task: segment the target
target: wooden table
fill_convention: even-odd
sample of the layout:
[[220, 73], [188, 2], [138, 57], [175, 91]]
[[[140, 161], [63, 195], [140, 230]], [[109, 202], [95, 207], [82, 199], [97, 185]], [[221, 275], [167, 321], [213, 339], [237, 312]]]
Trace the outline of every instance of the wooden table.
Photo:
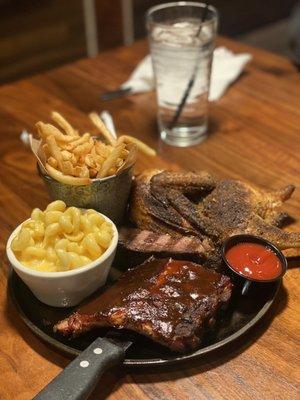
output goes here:
[[[19, 141], [20, 132], [24, 129], [34, 132], [34, 122], [48, 119], [51, 110], [59, 110], [82, 130], [91, 128], [85, 114], [92, 110], [108, 109], [112, 114], [119, 130], [130, 132], [158, 149], [159, 155], [156, 160], [140, 157], [137, 170], [152, 166], [191, 169], [207, 169], [222, 177], [240, 178], [264, 187], [275, 188], [287, 183], [300, 184], [300, 76], [287, 60], [278, 56], [224, 39], [219, 41], [237, 52], [248, 51], [253, 54], [253, 59], [237, 83], [230, 88], [224, 97], [211, 106], [210, 137], [200, 146], [182, 149], [169, 147], [159, 142], [155, 119], [156, 108], [154, 94], [142, 94], [104, 103], [99, 102], [99, 94], [103, 91], [114, 89], [126, 78], [134, 66], [147, 52], [146, 43], [140, 42], [129, 48], [122, 48], [103, 53], [96, 58], [77, 62], [53, 71], [11, 84], [0, 88], [0, 177], [1, 253], [4, 253], [6, 239], [13, 228], [27, 217], [33, 207], [44, 207], [49, 200], [44, 187], [36, 173], [34, 157]], [[97, 399], [205, 400], [266, 399], [296, 399], [299, 366], [299, 271], [295, 268], [288, 271], [272, 313], [240, 341], [199, 361], [167, 368], [152, 368], [127, 371], [119, 369], [106, 374], [90, 398]], [[29, 400], [64, 367], [68, 364], [68, 359], [49, 348], [31, 333], [20, 320], [6, 293], [7, 262], [4, 261], [0, 274], [0, 400]], [[300, 188], [286, 205], [286, 210], [300, 220]], [[298, 231], [300, 226], [299, 221], [290, 228]]]

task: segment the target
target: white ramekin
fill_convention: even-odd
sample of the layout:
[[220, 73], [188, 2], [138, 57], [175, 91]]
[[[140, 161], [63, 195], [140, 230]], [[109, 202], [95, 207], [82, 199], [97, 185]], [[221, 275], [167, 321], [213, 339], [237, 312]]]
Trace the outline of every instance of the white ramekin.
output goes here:
[[22, 265], [15, 256], [11, 248], [11, 242], [21, 228], [22, 223], [14, 230], [7, 241], [6, 252], [9, 261], [14, 270], [40, 301], [48, 305], [58, 307], [64, 307], [75, 306], [105, 283], [112, 263], [115, 255], [118, 241], [118, 232], [116, 226], [109, 218], [102, 214], [101, 215], [112, 224], [113, 230], [113, 236], [111, 244], [105, 252], [97, 259], [87, 265], [73, 270], [58, 272], [42, 272], [34, 270]]

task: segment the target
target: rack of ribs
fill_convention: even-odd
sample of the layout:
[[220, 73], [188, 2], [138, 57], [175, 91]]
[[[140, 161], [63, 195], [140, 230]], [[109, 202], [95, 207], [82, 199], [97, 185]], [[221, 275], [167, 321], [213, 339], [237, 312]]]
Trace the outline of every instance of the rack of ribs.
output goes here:
[[98, 327], [111, 327], [119, 329], [127, 329], [146, 336], [176, 352], [185, 352], [199, 347], [204, 332], [212, 327], [217, 313], [230, 299], [232, 291], [232, 285], [228, 277], [217, 272], [209, 270], [193, 262], [168, 259], [156, 259], [152, 257], [141, 265], [125, 272], [119, 280], [98, 297], [82, 307], [68, 318], [57, 323], [54, 330], [62, 334], [75, 336]]

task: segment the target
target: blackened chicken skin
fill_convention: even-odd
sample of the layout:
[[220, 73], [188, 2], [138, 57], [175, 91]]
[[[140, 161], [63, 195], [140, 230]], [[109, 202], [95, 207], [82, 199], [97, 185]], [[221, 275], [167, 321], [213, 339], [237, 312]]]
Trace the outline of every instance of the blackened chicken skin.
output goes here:
[[183, 234], [188, 235], [192, 234], [197, 235], [201, 240], [201, 233], [179, 212], [176, 209], [168, 200], [168, 192], [171, 190], [184, 194], [207, 193], [214, 187], [214, 178], [209, 174], [205, 172], [193, 173], [163, 172], [156, 170], [147, 170], [137, 176], [134, 182], [130, 202], [130, 218], [139, 228], [150, 230], [156, 232], [164, 232], [173, 235]]
[[202, 334], [211, 325], [218, 310], [229, 301], [232, 290], [232, 285], [229, 278], [216, 272], [208, 270], [197, 264], [191, 262], [168, 259], [151, 259], [143, 264], [126, 272], [117, 282], [93, 302], [81, 308], [67, 319], [60, 322], [55, 326], [55, 330], [66, 335], [77, 335], [98, 327], [111, 327], [119, 329], [125, 328], [146, 336], [174, 351], [185, 352], [197, 348], [201, 342]]
[[[272, 242], [282, 249], [295, 248], [300, 247], [300, 233], [285, 232], [280, 227], [287, 215], [279, 210], [284, 201], [290, 198], [295, 188], [292, 184], [278, 190], [268, 191], [259, 189], [249, 184], [236, 180], [222, 180], [218, 181], [206, 172], [190, 173], [183, 173], [163, 172], [155, 170], [149, 170], [137, 177], [130, 202], [131, 219], [138, 228], [151, 230], [155, 232], [166, 232], [172, 235], [194, 235], [203, 240], [210, 240], [210, 245], [218, 248], [223, 241], [234, 234], [251, 234], [260, 236]], [[194, 200], [190, 200], [193, 194]]]
[[300, 233], [293, 233], [284, 231], [278, 227], [281, 223], [285, 215], [278, 210], [282, 203], [291, 196], [295, 188], [293, 185], [289, 185], [279, 190], [271, 191], [260, 190], [248, 184], [234, 180], [225, 180], [219, 182], [214, 190], [200, 202], [197, 208], [197, 216], [201, 222], [201, 227], [209, 237], [214, 238], [220, 242], [231, 236], [238, 234], [250, 234], [260, 236], [272, 242], [280, 248], [283, 249], [300, 247]]

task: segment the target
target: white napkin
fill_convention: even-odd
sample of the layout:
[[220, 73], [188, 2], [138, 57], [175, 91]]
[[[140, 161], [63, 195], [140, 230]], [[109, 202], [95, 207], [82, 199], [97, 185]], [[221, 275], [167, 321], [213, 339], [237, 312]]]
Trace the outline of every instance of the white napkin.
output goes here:
[[[213, 58], [211, 80], [209, 95], [209, 101], [214, 101], [219, 99], [224, 93], [230, 84], [237, 79], [243, 70], [247, 62], [251, 60], [252, 56], [247, 53], [235, 54], [226, 48], [224, 47], [219, 47], [214, 50]], [[151, 59], [151, 55], [147, 55], [137, 66], [127, 81], [120, 86], [123, 88], [131, 88], [133, 93], [147, 92], [153, 90], [155, 86], [154, 81]]]
[[100, 114], [100, 117], [106, 126], [107, 128], [114, 137], [116, 139], [117, 139], [117, 135], [113, 119], [111, 115], [107, 110], [103, 110]]
[[29, 147], [30, 143], [29, 137], [29, 133], [25, 130], [24, 130], [21, 132], [20, 139], [26, 147]]

